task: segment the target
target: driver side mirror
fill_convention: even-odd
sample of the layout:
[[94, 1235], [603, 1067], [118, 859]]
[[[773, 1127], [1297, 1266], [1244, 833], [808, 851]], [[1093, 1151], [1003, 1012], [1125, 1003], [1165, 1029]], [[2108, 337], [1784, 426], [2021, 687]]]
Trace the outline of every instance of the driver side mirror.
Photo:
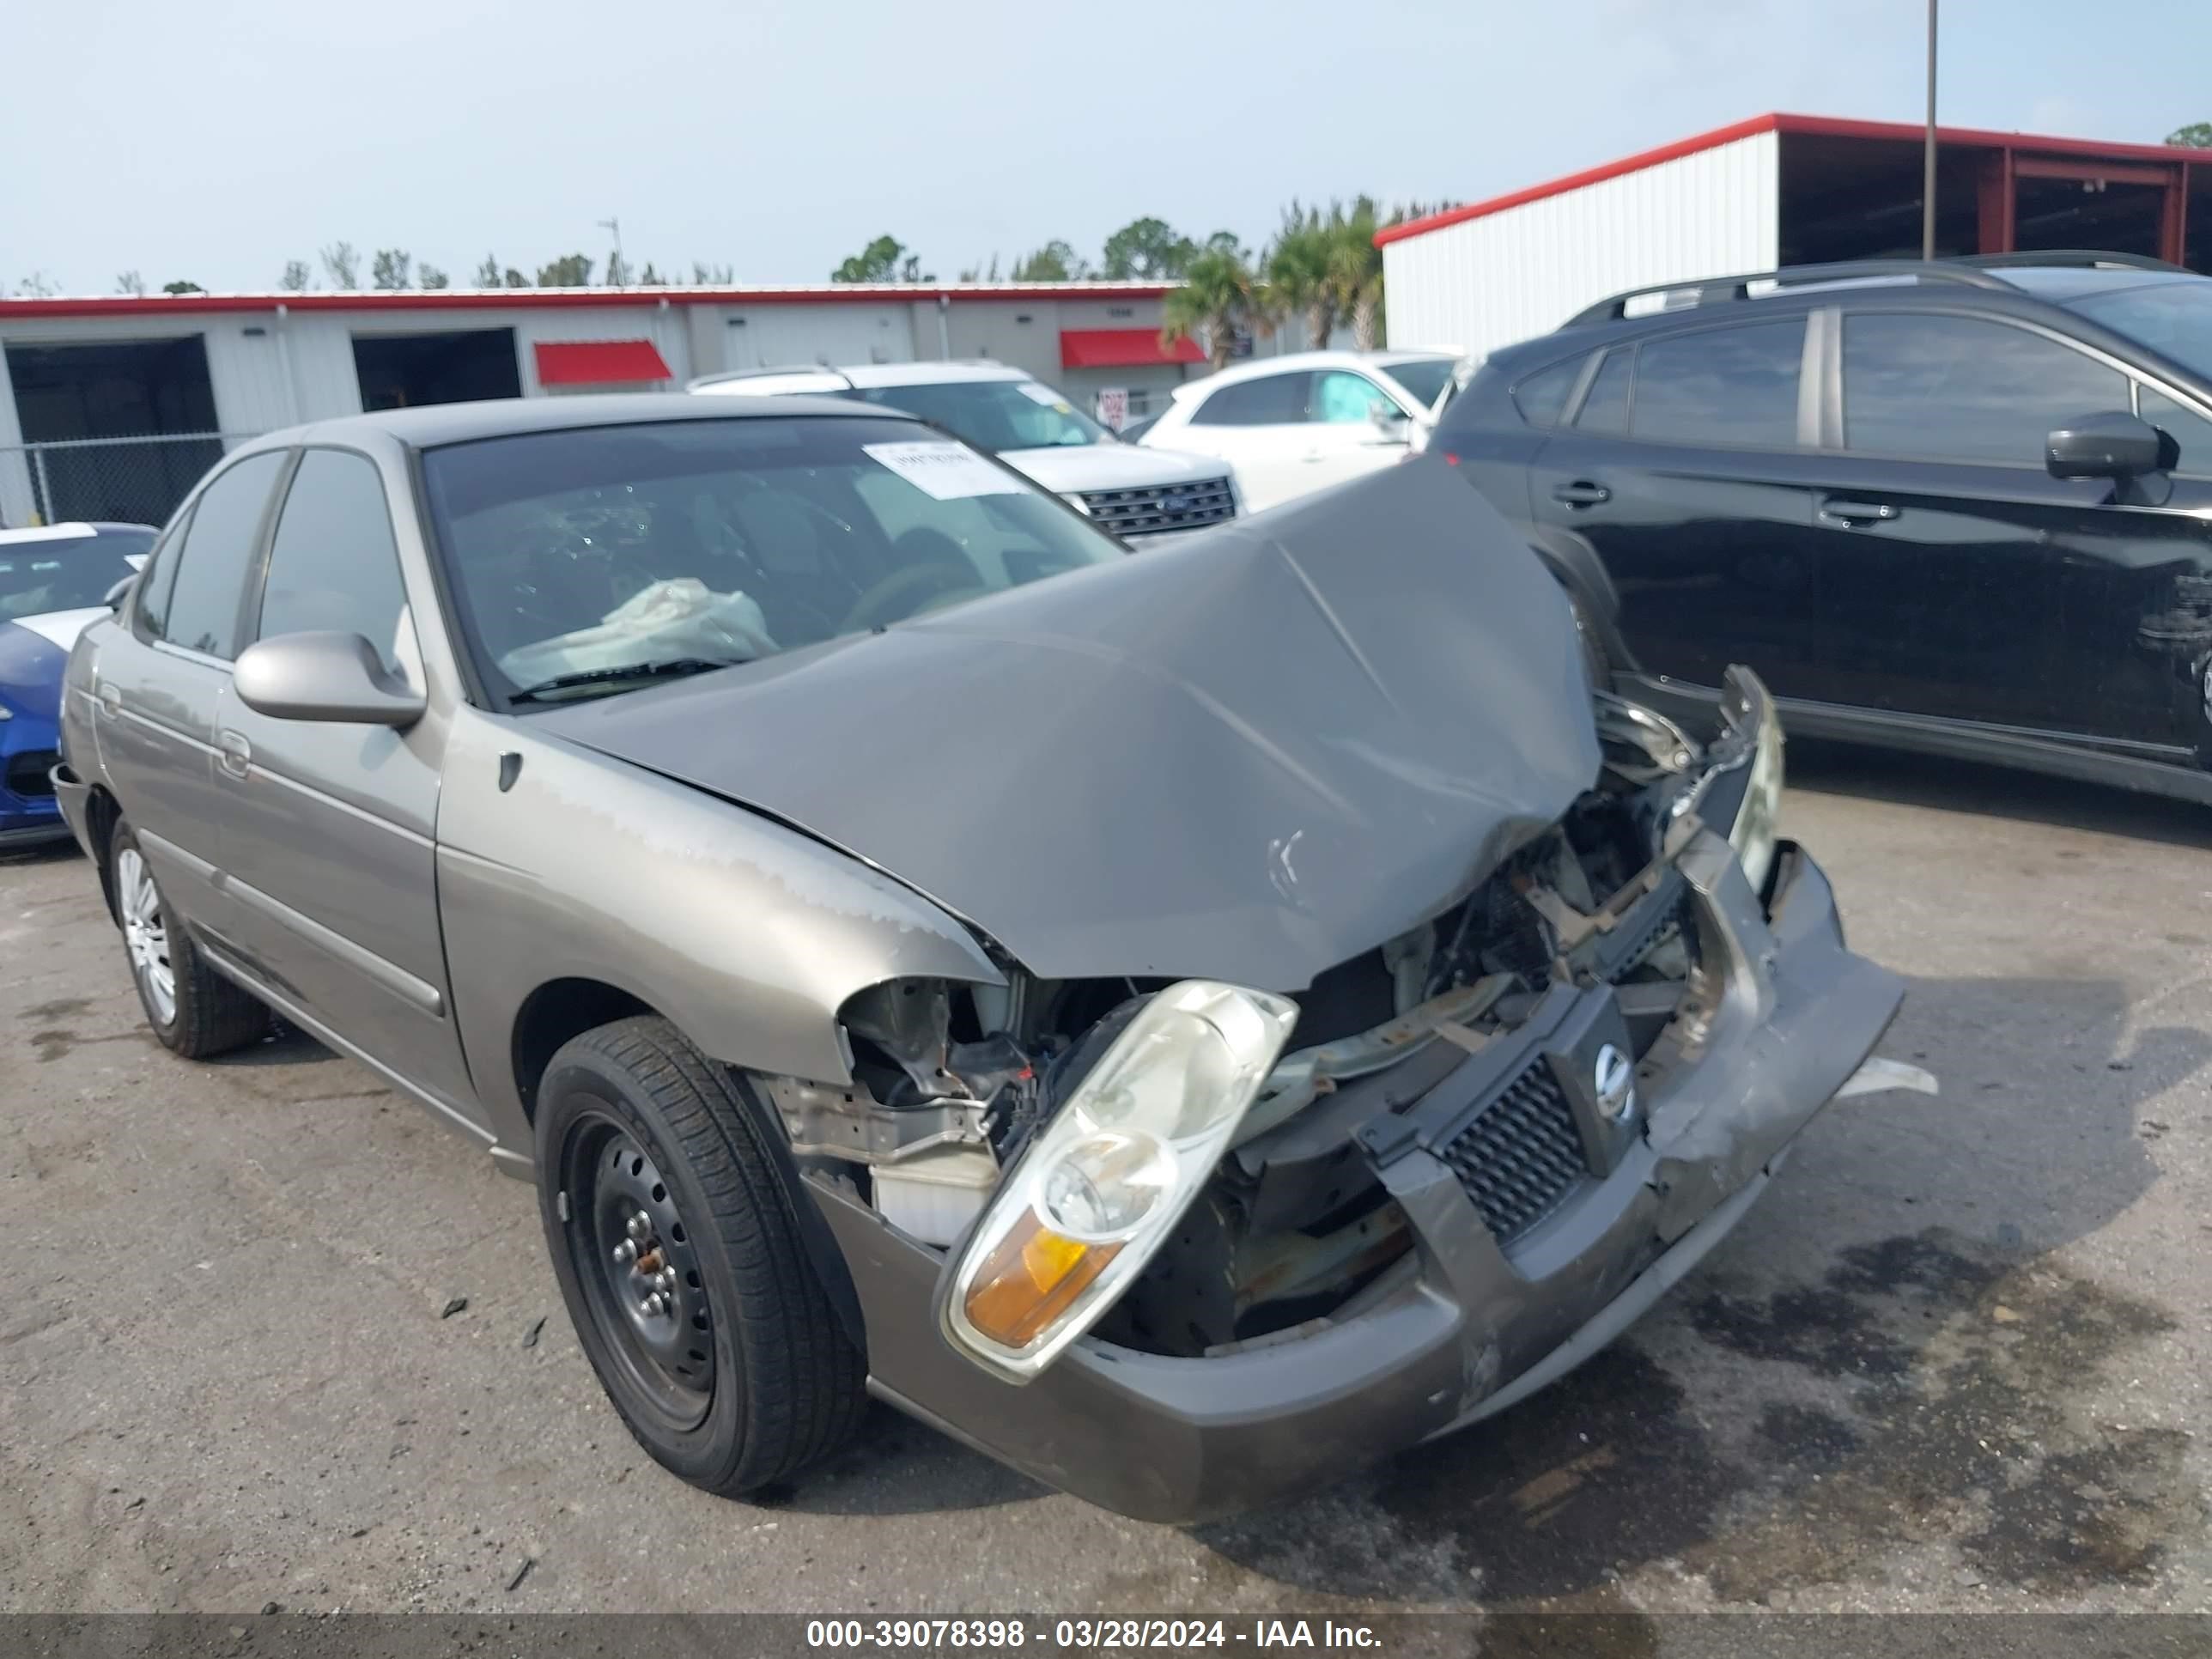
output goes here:
[[1405, 441], [1410, 437], [1411, 418], [1393, 404], [1378, 401], [1370, 406], [1370, 419], [1383, 440], [1389, 441]]
[[421, 717], [426, 706], [422, 695], [387, 672], [372, 644], [359, 635], [337, 631], [303, 631], [259, 641], [240, 654], [234, 667], [233, 684], [240, 700], [258, 713], [285, 720], [405, 727]]
[[2081, 416], [2049, 433], [2046, 443], [2046, 469], [2052, 477], [2063, 479], [2101, 478], [2124, 482], [2151, 472], [2169, 471], [2179, 462], [2179, 444], [2173, 437], [2130, 412], [2110, 411]]
[[137, 579], [135, 573], [118, 580], [106, 592], [103, 602], [112, 613], [120, 615]]

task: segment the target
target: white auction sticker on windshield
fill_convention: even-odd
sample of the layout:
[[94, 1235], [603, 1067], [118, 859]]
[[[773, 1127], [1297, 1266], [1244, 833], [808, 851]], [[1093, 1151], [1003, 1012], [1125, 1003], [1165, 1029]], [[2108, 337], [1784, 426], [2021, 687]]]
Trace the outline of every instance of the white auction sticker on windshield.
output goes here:
[[988, 495], [1024, 493], [1020, 482], [963, 444], [942, 441], [881, 443], [863, 446], [864, 453], [936, 499], [949, 500]]
[[1043, 385], [1033, 382], [1017, 382], [1016, 390], [1036, 404], [1064, 412], [1069, 412], [1070, 405], [1060, 393]]

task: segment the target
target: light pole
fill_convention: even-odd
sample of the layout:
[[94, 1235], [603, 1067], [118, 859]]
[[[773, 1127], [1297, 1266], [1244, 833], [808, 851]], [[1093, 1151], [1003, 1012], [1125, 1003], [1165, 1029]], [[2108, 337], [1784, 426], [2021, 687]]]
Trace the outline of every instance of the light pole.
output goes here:
[[596, 222], [598, 227], [610, 230], [613, 241], [613, 268], [610, 273], [611, 277], [619, 276], [623, 280], [617, 286], [627, 286], [628, 275], [626, 266], [623, 264], [618, 216], [606, 221]]
[[1937, 82], [1937, 0], [1928, 0], [1926, 64], [1927, 94], [1923, 168], [1923, 254], [1925, 260], [1936, 258], [1936, 233], [1937, 142], [1936, 113]]

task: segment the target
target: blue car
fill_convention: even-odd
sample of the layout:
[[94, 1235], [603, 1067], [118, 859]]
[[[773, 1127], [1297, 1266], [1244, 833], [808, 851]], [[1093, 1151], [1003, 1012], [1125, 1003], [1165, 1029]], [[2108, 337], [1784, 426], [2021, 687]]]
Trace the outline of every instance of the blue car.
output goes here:
[[150, 526], [132, 524], [74, 522], [34, 528], [0, 531], [0, 849], [67, 837], [70, 833], [59, 813], [49, 774], [58, 760], [58, 723], [64, 674], [71, 647], [87, 624], [108, 613], [107, 594], [143, 565], [157, 532]]

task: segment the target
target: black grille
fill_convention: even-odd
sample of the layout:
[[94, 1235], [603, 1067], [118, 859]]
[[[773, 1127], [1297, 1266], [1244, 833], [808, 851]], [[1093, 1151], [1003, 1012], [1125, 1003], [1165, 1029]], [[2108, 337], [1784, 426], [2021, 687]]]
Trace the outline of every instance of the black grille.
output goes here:
[[1191, 483], [1083, 493], [1081, 498], [1094, 521], [1109, 532], [1127, 538], [1200, 527], [1228, 520], [1235, 515], [1234, 501], [1227, 477]]
[[1571, 1105], [1547, 1061], [1538, 1056], [1471, 1126], [1449, 1143], [1442, 1154], [1501, 1245], [1520, 1237], [1558, 1207], [1583, 1178], [1588, 1166]]
[[23, 750], [8, 759], [5, 773], [5, 787], [11, 793], [21, 798], [36, 799], [51, 798], [54, 793], [49, 773], [59, 760], [55, 750]]

